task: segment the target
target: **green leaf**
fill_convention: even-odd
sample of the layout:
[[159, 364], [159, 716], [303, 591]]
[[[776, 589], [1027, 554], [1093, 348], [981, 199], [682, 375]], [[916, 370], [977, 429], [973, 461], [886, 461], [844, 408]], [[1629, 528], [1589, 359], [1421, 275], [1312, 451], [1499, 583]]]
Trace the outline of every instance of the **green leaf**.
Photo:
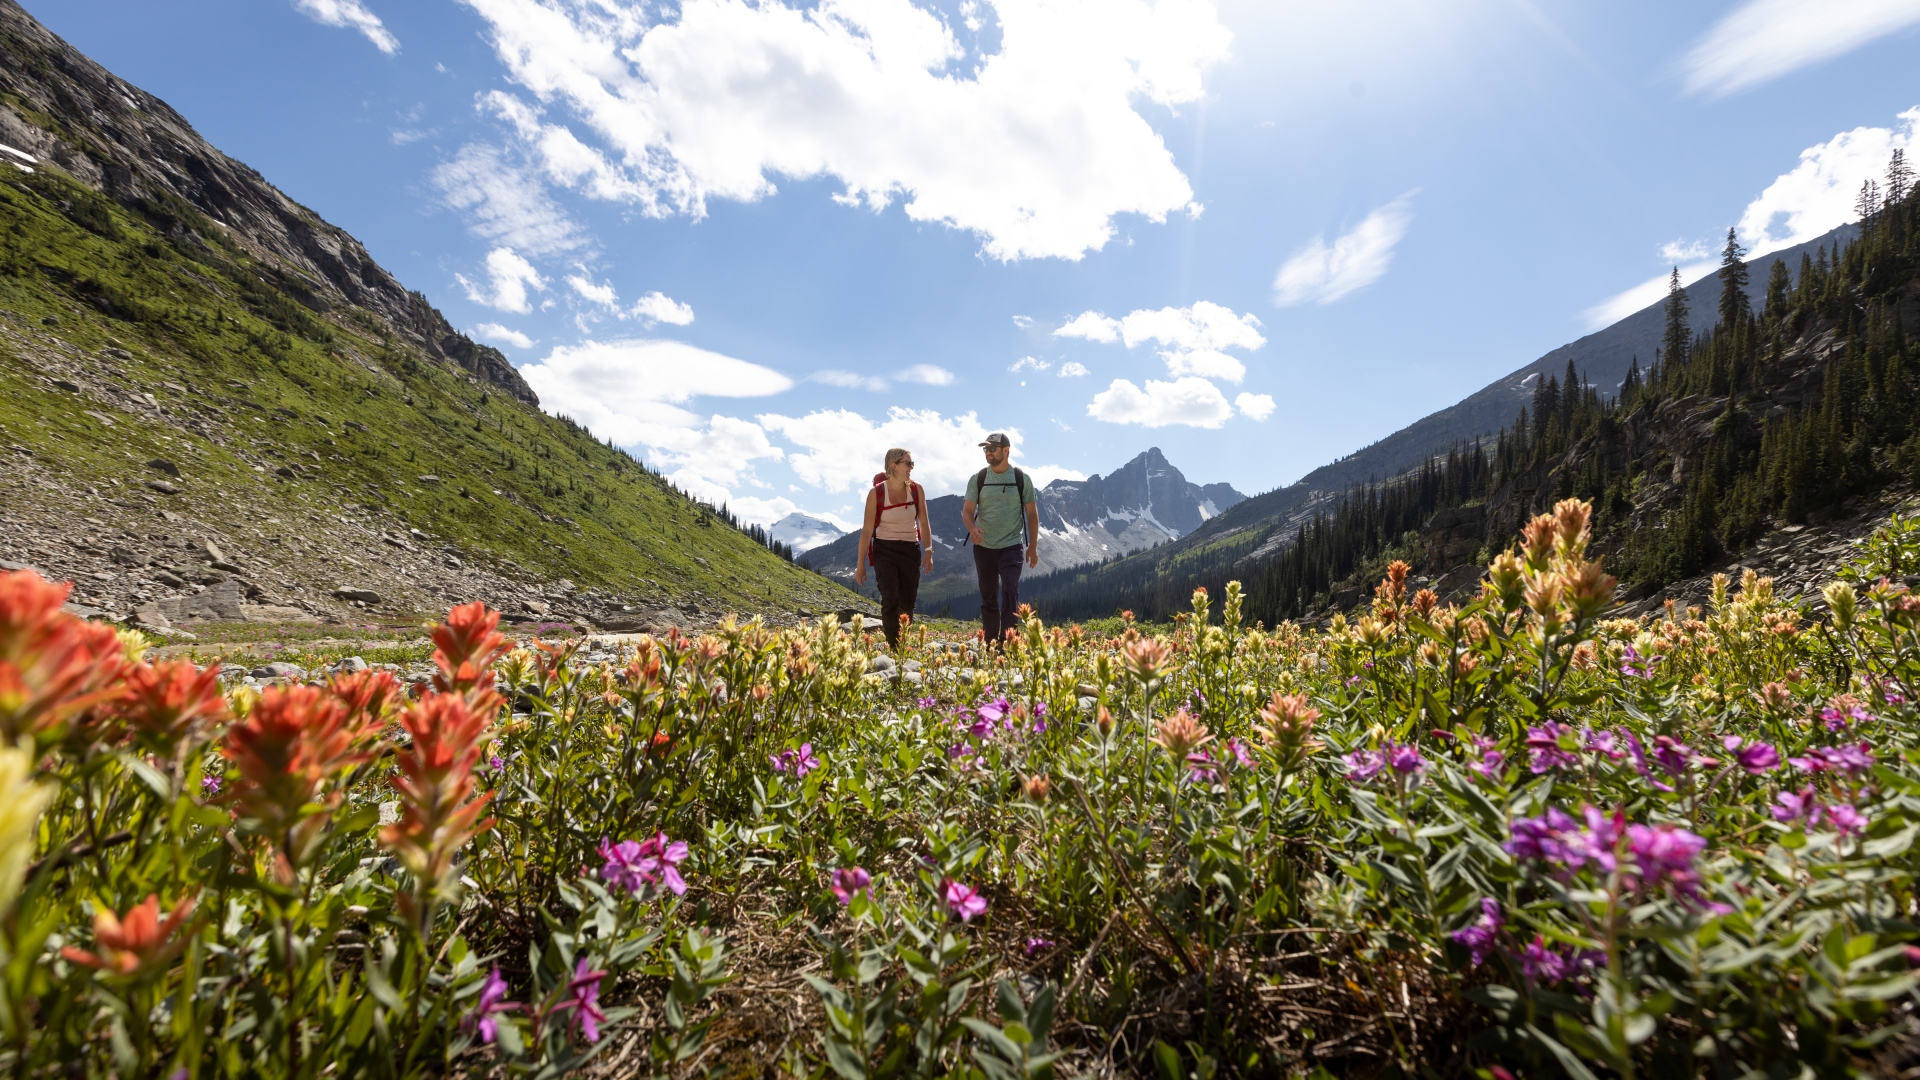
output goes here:
[[1156, 1040], [1152, 1047], [1152, 1051], [1156, 1068], [1162, 1080], [1187, 1080], [1179, 1052], [1164, 1041]]

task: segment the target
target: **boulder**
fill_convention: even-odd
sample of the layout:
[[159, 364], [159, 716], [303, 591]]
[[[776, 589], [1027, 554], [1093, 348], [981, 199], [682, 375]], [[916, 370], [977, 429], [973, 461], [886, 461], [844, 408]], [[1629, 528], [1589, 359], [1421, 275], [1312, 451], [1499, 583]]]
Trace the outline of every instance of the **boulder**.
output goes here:
[[175, 495], [180, 493], [181, 489], [177, 486], [167, 481], [161, 480], [148, 480], [145, 485], [149, 489], [167, 495]]
[[382, 599], [378, 593], [370, 589], [342, 586], [333, 590], [331, 595], [337, 599], [374, 605], [381, 603]]
[[195, 595], [162, 599], [157, 605], [169, 621], [195, 618], [226, 622], [241, 622], [250, 621], [245, 610], [243, 589], [239, 582], [229, 579], [209, 586], [203, 591]]
[[181, 475], [181, 471], [177, 464], [165, 459], [154, 459], [146, 463], [148, 467], [164, 473], [178, 479]]
[[307, 672], [297, 665], [284, 662], [271, 662], [254, 667], [249, 674], [258, 679], [279, 679], [296, 680], [305, 678]]

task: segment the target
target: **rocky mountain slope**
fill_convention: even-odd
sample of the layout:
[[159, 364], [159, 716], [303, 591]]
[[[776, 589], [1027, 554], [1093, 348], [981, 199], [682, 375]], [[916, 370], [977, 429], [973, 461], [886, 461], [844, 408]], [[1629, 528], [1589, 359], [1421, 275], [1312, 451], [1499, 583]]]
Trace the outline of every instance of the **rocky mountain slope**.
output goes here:
[[153, 623], [181, 619], [348, 618], [368, 609], [396, 616], [481, 597], [527, 619], [571, 619], [612, 626], [694, 621], [725, 609], [783, 612], [842, 606], [852, 598], [826, 580], [790, 564], [574, 423], [539, 412], [536, 397], [500, 354], [455, 332], [432, 306], [377, 266], [362, 245], [207, 143], [165, 103], [111, 75], [40, 26], [12, 0], [0, 3], [0, 351], [0, 560], [75, 579], [80, 604]]
[[[1078, 481], [1057, 479], [1037, 492], [1041, 531], [1039, 567], [1027, 573], [1042, 574], [1099, 563], [1176, 540], [1244, 501], [1246, 497], [1225, 483], [1192, 484], [1155, 446], [1113, 472]], [[978, 610], [977, 587], [966, 533], [962, 523], [962, 495], [946, 495], [928, 500], [928, 514], [935, 542], [935, 570], [921, 584], [920, 611], [968, 618]], [[851, 588], [859, 536], [857, 531], [807, 553], [806, 563]], [[871, 578], [864, 591], [874, 593]]]

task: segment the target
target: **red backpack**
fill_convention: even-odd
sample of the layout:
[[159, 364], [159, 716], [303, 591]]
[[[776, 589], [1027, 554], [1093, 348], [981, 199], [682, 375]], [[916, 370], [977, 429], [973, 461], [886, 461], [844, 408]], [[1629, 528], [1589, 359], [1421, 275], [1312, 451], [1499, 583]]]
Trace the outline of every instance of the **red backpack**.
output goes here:
[[920, 513], [924, 508], [924, 491], [917, 482], [909, 481], [909, 501], [896, 504], [885, 504], [887, 475], [883, 472], [874, 475], [873, 485], [876, 490], [878, 508], [875, 513], [873, 523], [874, 534], [870, 539], [867, 555], [869, 567], [874, 565], [874, 553], [873, 540], [877, 539], [877, 531], [881, 515], [888, 510], [913, 504], [916, 508], [915, 522], [916, 540], [925, 539], [918, 536]]

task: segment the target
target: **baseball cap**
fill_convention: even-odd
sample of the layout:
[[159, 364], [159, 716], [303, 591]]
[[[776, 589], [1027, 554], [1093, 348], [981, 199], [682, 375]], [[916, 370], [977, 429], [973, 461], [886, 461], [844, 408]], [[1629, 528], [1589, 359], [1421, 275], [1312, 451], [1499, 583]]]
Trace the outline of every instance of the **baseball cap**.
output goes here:
[[984, 442], [979, 444], [982, 448], [997, 447], [1010, 447], [1010, 440], [1004, 433], [996, 432], [988, 435]]

